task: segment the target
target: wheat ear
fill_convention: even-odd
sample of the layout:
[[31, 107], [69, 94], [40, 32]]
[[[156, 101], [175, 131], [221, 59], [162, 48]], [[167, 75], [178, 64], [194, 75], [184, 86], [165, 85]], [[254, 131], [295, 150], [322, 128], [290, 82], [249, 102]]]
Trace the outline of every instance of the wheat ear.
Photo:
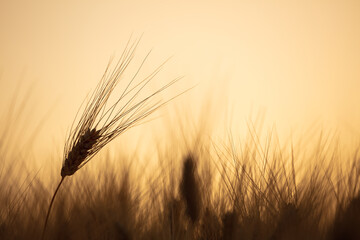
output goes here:
[[[151, 101], [154, 97], [181, 79], [176, 78], [149, 95], [139, 100], [138, 99], [139, 94], [157, 74], [161, 69], [164, 63], [157, 68], [149, 75], [144, 79], [137, 83], [135, 83], [138, 75], [150, 53], [146, 56], [138, 69], [129, 82], [116, 102], [108, 108], [106, 105], [113, 90], [121, 79], [125, 70], [129, 65], [133, 57], [140, 40], [135, 41], [131, 45], [129, 40], [119, 60], [116, 64], [114, 70], [110, 71], [110, 61], [101, 80], [96, 87], [89, 100], [86, 104], [83, 112], [76, 126], [74, 128], [74, 121], [64, 147], [63, 165], [61, 169], [61, 180], [54, 193], [48, 209], [42, 235], [42, 239], [44, 239], [47, 225], [54, 200], [59, 189], [65, 177], [72, 175], [81, 168], [95, 156], [98, 151], [120, 134], [133, 127], [138, 125], [148, 116], [165, 104], [173, 99], [174, 97], [164, 102], [160, 101], [151, 104]], [[128, 95], [129, 99], [125, 100]]]
[[182, 175], [180, 187], [180, 193], [182, 198], [185, 203], [186, 207], [186, 213], [189, 218], [194, 223], [198, 221], [200, 217], [201, 207], [201, 191], [197, 171], [195, 159], [193, 155], [189, 154], [185, 159], [183, 165]]

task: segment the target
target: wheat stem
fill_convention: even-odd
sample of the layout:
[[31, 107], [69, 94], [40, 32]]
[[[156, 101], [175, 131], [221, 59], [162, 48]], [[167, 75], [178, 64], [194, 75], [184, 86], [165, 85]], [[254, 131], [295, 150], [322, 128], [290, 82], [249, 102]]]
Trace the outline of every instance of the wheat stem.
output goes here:
[[44, 240], [45, 234], [46, 229], [49, 217], [53, 203], [57, 193], [65, 177], [66, 176], [63, 176], [54, 193], [52, 198], [48, 209], [46, 218], [43, 230], [41, 239]]

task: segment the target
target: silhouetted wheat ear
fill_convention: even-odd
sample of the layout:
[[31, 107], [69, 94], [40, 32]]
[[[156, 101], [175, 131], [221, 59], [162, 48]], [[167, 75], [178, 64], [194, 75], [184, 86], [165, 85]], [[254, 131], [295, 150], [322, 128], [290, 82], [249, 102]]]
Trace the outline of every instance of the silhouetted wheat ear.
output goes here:
[[110, 62], [105, 71], [100, 81], [89, 99], [87, 99], [83, 112], [79, 118], [77, 124], [73, 124], [70, 130], [68, 137], [65, 142], [64, 150], [63, 163], [61, 170], [61, 179], [54, 193], [49, 206], [46, 217], [42, 235], [42, 239], [44, 239], [46, 228], [54, 200], [58, 191], [66, 176], [71, 176], [92, 159], [101, 149], [115, 138], [129, 129], [140, 124], [144, 119], [171, 100], [176, 97], [182, 94], [181, 93], [170, 99], [164, 102], [160, 100], [152, 102], [154, 97], [181, 79], [181, 78], [174, 79], [148, 95], [139, 99], [139, 94], [159, 72], [165, 63], [162, 64], [146, 77], [140, 81], [136, 81], [140, 71], [145, 63], [150, 53], [146, 55], [138, 69], [129, 80], [123, 91], [119, 96], [117, 101], [111, 105], [107, 105], [111, 94], [119, 82], [122, 78], [125, 71], [130, 64], [140, 40], [138, 40], [133, 43], [129, 40], [119, 60], [116, 64], [114, 69], [110, 71]]
[[90, 130], [89, 128], [85, 133], [85, 134], [81, 136], [79, 140], [68, 154], [68, 155], [64, 162], [63, 166], [61, 170], [61, 176], [63, 177], [73, 175], [79, 168], [79, 167], [89, 155], [91, 150], [96, 143], [97, 141], [100, 137], [100, 131], [95, 129]]

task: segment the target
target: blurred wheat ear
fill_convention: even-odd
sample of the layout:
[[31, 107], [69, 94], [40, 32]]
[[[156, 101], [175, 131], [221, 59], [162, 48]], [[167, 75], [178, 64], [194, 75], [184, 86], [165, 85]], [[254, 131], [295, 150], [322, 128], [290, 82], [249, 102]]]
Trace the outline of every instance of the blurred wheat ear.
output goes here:
[[140, 81], [136, 82], [137, 77], [148, 57], [150, 52], [146, 56], [137, 70], [131, 78], [118, 99], [113, 105], [107, 108], [108, 99], [118, 83], [122, 78], [123, 74], [129, 65], [134, 56], [135, 52], [140, 40], [133, 42], [129, 40], [123, 52], [114, 69], [110, 70], [111, 60], [108, 65], [102, 78], [96, 87], [89, 100], [87, 101], [80, 119], [75, 118], [74, 122], [78, 121], [77, 125], [72, 124], [68, 137], [65, 143], [63, 160], [63, 165], [61, 169], [61, 179], [52, 197], [47, 213], [41, 239], [44, 239], [47, 225], [53, 203], [57, 193], [65, 177], [73, 175], [88, 162], [107, 144], [122, 133], [131, 128], [138, 125], [148, 116], [165, 104], [182, 93], [166, 101], [159, 100], [152, 104], [154, 97], [181, 79], [176, 78], [145, 97], [138, 99], [140, 93], [158, 73], [166, 62], [162, 64], [146, 77]]
[[189, 155], [185, 157], [184, 161], [183, 166], [182, 176], [180, 186], [180, 192], [181, 196], [185, 203], [186, 207], [186, 213], [189, 218], [194, 223], [198, 221], [200, 217], [202, 201], [201, 196], [201, 191], [199, 181], [199, 177], [197, 171], [195, 159], [193, 155], [189, 153]]

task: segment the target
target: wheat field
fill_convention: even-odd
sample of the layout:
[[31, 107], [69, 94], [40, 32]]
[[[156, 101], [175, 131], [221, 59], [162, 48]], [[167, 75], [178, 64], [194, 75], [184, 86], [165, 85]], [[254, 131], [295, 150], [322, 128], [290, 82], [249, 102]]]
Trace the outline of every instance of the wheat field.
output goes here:
[[[92, 150], [96, 140], [86, 140], [92, 133], [98, 138], [99, 131], [90, 132], [89, 124], [81, 131], [84, 121], [70, 133], [65, 149], [61, 175], [62, 188], [58, 189], [57, 197], [50, 202], [60, 178], [60, 171], [61, 155], [55, 154], [47, 169], [35, 164], [26, 163], [32, 158], [36, 158], [37, 154], [30, 151], [30, 142], [21, 141], [23, 136], [17, 130], [26, 127], [19, 119], [24, 118], [26, 106], [21, 104], [17, 111], [9, 107], [1, 125], [0, 166], [0, 239], [216, 239], [360, 239], [360, 205], [359, 184], [360, 168], [357, 148], [343, 149], [338, 141], [322, 132], [310, 136], [313, 140], [310, 147], [303, 143], [307, 138], [280, 143], [275, 130], [262, 137], [255, 124], [249, 123], [247, 136], [238, 142], [236, 133], [230, 131], [225, 139], [212, 139], [207, 132], [211, 125], [206, 128], [203, 121], [191, 126], [181, 119], [163, 128], [169, 132], [165, 145], [152, 141], [148, 146], [156, 152], [156, 156], [140, 157], [135, 153], [128, 152], [116, 143], [112, 145], [115, 154], [108, 154], [107, 150], [100, 151], [101, 147]], [[92, 107], [85, 109], [85, 118], [96, 118], [90, 109], [100, 104], [88, 105]], [[79, 171], [88, 156], [95, 158]], [[151, 105], [147, 110], [157, 109], [157, 105]], [[109, 143], [104, 130], [101, 136]], [[139, 116], [148, 115], [145, 109]], [[77, 143], [81, 145], [87, 143], [86, 147], [78, 147]], [[93, 162], [97, 163], [96, 168], [92, 167]], [[77, 158], [70, 154], [79, 154]]]

